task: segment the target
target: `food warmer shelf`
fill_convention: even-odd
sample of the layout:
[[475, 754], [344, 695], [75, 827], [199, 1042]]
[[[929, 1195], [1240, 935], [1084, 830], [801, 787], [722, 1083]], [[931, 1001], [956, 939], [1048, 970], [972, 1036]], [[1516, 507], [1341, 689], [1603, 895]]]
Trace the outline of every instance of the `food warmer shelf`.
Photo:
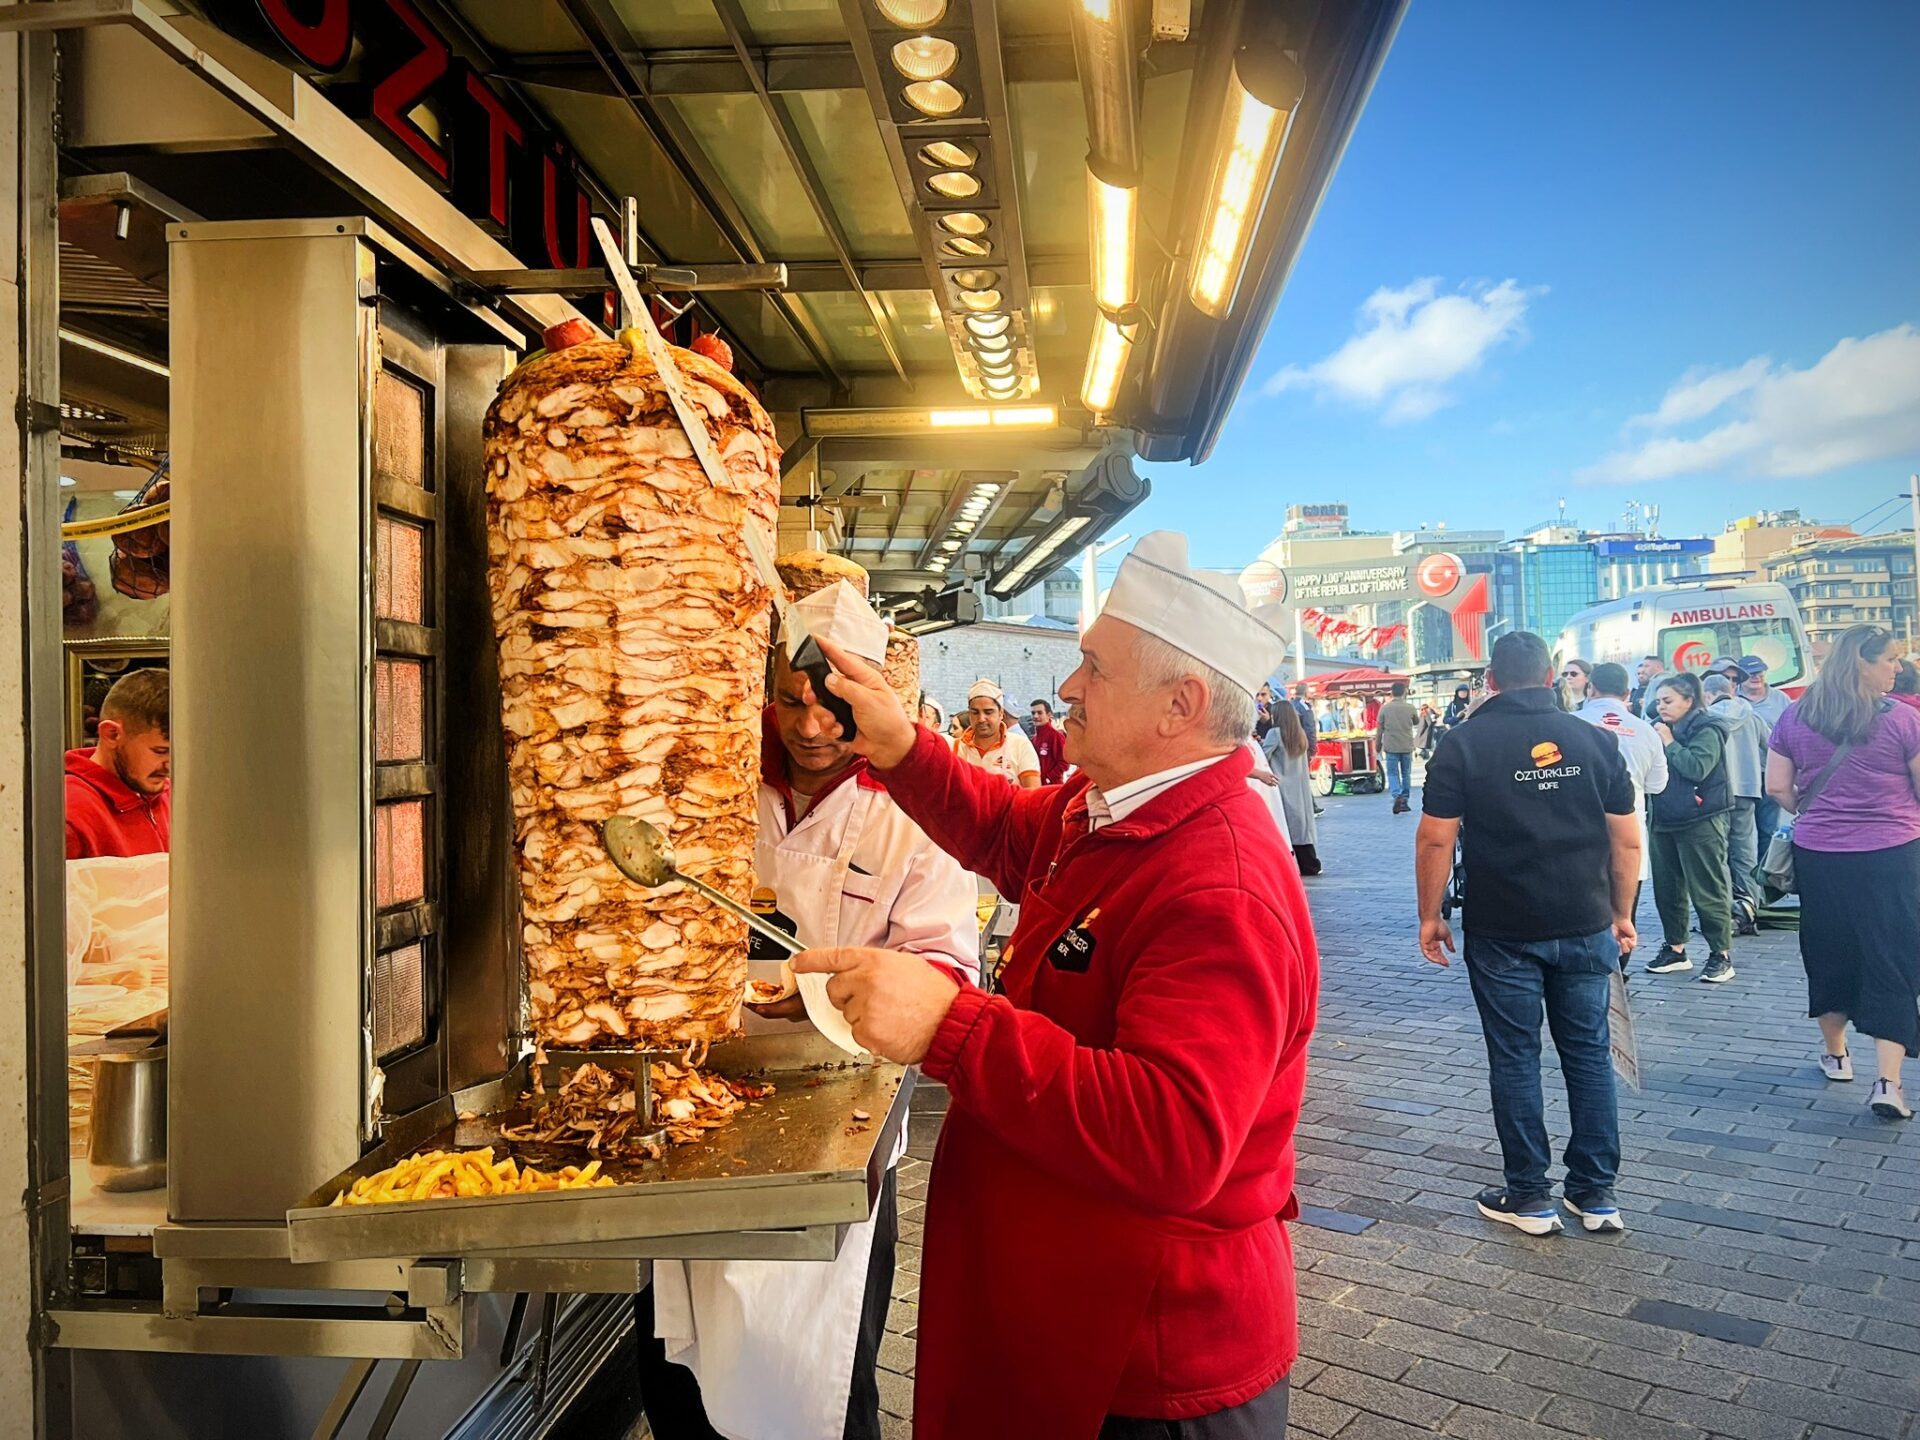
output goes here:
[[[287, 1214], [289, 1256], [298, 1263], [384, 1258], [832, 1258], [846, 1227], [869, 1216], [906, 1119], [913, 1072], [891, 1064], [854, 1061], [817, 1035], [754, 1035], [715, 1045], [701, 1068], [773, 1084], [773, 1092], [692, 1144], [669, 1145], [661, 1159], [603, 1160], [601, 1172], [618, 1182], [612, 1187], [335, 1207], [332, 1200], [352, 1183], [424, 1150], [493, 1147], [494, 1155], [549, 1170], [589, 1159], [583, 1148], [505, 1139], [500, 1132], [528, 1120], [529, 1059], [500, 1079], [456, 1093], [392, 1127], [382, 1143]], [[599, 1051], [546, 1058], [542, 1078], [550, 1094], [572, 1068], [587, 1060], [613, 1070], [643, 1062], [638, 1052]], [[645, 1059], [675, 1061], [657, 1052]]]

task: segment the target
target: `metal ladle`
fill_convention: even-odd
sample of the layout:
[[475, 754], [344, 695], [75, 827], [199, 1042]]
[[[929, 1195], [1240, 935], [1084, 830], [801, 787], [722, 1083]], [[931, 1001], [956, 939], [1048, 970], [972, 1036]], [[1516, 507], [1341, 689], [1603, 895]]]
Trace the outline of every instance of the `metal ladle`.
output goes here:
[[622, 815], [609, 818], [601, 827], [603, 846], [617, 868], [630, 880], [652, 890], [679, 881], [744, 920], [753, 931], [791, 954], [799, 954], [806, 948], [792, 936], [764, 920], [726, 894], [677, 870], [672, 842], [653, 825], [636, 817]]

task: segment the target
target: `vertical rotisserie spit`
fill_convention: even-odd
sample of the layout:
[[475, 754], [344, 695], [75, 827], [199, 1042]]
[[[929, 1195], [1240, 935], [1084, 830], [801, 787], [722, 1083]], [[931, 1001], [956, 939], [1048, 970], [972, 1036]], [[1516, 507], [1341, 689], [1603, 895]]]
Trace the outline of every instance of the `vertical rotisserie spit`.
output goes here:
[[737, 1031], [746, 974], [744, 924], [680, 886], [648, 892], [623, 879], [601, 847], [596, 826], [617, 812], [640, 816], [670, 835], [683, 869], [744, 901], [751, 891], [760, 722], [770, 600], [742, 539], [748, 515], [773, 534], [779, 502], [778, 444], [766, 412], [724, 368], [693, 351], [675, 351], [689, 393], [706, 417], [726, 475], [720, 488], [705, 475], [644, 348], [596, 340], [534, 358], [508, 378], [487, 417], [490, 576], [515, 822], [533, 1034], [548, 1046], [666, 1046], [717, 1038]]
[[910, 717], [918, 718], [921, 689], [921, 665], [919, 640], [901, 629], [890, 629], [887, 642], [883, 670], [884, 678], [896, 694]]

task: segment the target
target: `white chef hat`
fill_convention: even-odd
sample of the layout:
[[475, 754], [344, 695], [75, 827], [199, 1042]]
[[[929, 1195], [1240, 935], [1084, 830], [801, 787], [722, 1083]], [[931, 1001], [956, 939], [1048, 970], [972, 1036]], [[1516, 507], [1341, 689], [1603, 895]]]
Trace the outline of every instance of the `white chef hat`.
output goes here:
[[1238, 581], [1232, 576], [1194, 571], [1189, 565], [1187, 536], [1178, 532], [1158, 531], [1143, 535], [1123, 561], [1101, 612], [1134, 625], [1216, 670], [1250, 696], [1279, 667], [1288, 642], [1265, 618], [1270, 606], [1257, 613], [1247, 609]]
[[809, 635], [826, 639], [878, 668], [884, 663], [889, 628], [848, 580], [840, 579], [793, 602], [791, 610]]
[[993, 680], [983, 678], [976, 681], [969, 690], [967, 697], [968, 701], [983, 697], [992, 699], [996, 704], [1003, 704], [1003, 691]]

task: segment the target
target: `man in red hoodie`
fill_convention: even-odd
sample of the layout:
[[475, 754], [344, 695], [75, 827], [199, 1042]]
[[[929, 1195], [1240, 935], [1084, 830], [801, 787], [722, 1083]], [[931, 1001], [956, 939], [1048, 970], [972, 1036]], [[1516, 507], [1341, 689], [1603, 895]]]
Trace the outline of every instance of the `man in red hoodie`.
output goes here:
[[1083, 663], [1061, 688], [1073, 778], [1062, 786], [1017, 791], [957, 761], [933, 732], [913, 726], [877, 672], [835, 648], [830, 686], [854, 708], [859, 740], [897, 804], [943, 848], [1023, 903], [1001, 977], [1003, 995], [964, 990], [917, 959], [883, 949], [813, 950], [795, 958], [795, 970], [831, 973], [828, 993], [867, 1047], [943, 1082], [952, 1094], [927, 1197], [916, 1363], [915, 1434], [923, 1440], [1003, 1436], [1120, 1440], [1177, 1433], [1194, 1440], [1283, 1434], [1297, 1337], [1292, 1257], [1283, 1221], [1295, 1214], [1293, 1143], [1316, 1004], [1317, 956], [1304, 893], [1268, 810], [1247, 784], [1255, 688], [1278, 666], [1285, 640], [1244, 608], [1234, 583], [1189, 569], [1184, 537], [1160, 532], [1140, 540], [1082, 645]]
[[68, 859], [142, 855], [169, 851], [170, 797], [169, 674], [164, 668], [137, 669], [114, 684], [102, 702], [96, 747], [69, 751], [65, 757], [66, 854]]

